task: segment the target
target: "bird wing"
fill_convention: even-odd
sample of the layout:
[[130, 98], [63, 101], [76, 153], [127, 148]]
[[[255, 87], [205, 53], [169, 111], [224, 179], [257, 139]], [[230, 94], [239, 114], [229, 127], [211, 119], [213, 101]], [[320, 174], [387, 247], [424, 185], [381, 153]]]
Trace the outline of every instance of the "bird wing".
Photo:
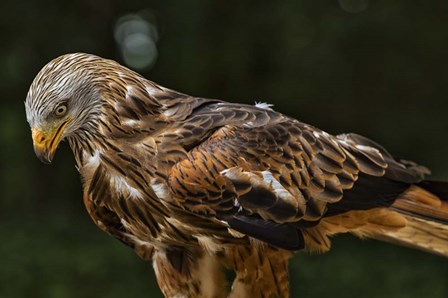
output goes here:
[[[221, 110], [216, 114], [247, 113], [252, 121], [242, 121], [232, 122], [217, 129], [204, 141], [188, 152], [188, 156], [173, 167], [169, 176], [169, 186], [175, 201], [185, 209], [198, 215], [215, 218], [242, 233], [284, 248], [297, 249], [304, 245], [296, 227], [316, 224], [327, 212], [338, 213], [355, 208], [362, 209], [371, 208], [384, 203], [385, 198], [394, 197], [405, 189], [402, 183], [385, 181], [393, 186], [384, 188], [385, 195], [357, 205], [362, 194], [369, 192], [371, 187], [382, 186], [375, 180], [378, 185], [369, 185], [370, 179], [385, 177], [387, 168], [403, 168], [405, 173], [409, 172], [406, 167], [393, 160], [386, 151], [367, 139], [356, 135], [333, 136], [311, 126], [272, 111], [267, 113], [256, 107], [229, 105], [226, 110], [221, 102]], [[348, 205], [345, 201], [345, 194], [355, 190], [355, 195], [347, 198]], [[350, 206], [350, 201], [354, 201], [354, 207]], [[192, 122], [188, 127], [196, 127]], [[362, 180], [358, 187], [357, 180]], [[332, 204], [337, 207], [333, 211]]]

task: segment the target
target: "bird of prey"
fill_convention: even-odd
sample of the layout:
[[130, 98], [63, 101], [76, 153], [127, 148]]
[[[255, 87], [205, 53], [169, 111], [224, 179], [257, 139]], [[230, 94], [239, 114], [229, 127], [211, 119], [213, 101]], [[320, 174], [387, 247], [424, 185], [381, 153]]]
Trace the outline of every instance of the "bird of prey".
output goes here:
[[[160, 289], [166, 297], [289, 297], [288, 261], [296, 250], [323, 252], [330, 250], [330, 235], [349, 232], [362, 237], [375, 238], [448, 256], [448, 183], [425, 180], [430, 171], [416, 163], [395, 158], [381, 146], [367, 138], [356, 134], [331, 135], [319, 129], [275, 111], [267, 104], [246, 105], [186, 95], [158, 85], [114, 61], [83, 53], [62, 55], [45, 65], [33, 81], [25, 102], [27, 119], [31, 127], [35, 153], [42, 162], [50, 163], [61, 140], [66, 139], [72, 149], [83, 184], [83, 199], [89, 214], [98, 227], [134, 249], [141, 258], [152, 262]], [[235, 278], [231, 286], [227, 288], [223, 270], [234, 270]]]

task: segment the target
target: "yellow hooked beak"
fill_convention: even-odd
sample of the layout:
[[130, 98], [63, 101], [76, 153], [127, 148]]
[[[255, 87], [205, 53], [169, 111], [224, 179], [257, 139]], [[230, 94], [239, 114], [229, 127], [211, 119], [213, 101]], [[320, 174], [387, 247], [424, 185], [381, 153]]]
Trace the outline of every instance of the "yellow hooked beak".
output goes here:
[[70, 119], [68, 119], [50, 131], [41, 131], [35, 128], [32, 128], [32, 136], [35, 154], [42, 162], [47, 164], [51, 163], [53, 158], [66, 126], [70, 121]]

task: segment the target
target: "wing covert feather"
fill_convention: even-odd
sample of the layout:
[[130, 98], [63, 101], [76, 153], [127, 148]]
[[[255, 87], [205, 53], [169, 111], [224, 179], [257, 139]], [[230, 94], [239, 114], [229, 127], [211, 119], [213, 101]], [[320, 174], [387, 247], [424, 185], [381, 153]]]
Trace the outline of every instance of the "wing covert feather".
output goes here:
[[[202, 106], [199, 113], [191, 114], [181, 130], [183, 135], [188, 136], [185, 143], [192, 144], [189, 138], [195, 139], [195, 146], [189, 147], [188, 156], [173, 166], [167, 180], [173, 200], [184, 209], [196, 214], [215, 219], [242, 233], [272, 244], [289, 249], [302, 246], [300, 229], [316, 225], [323, 217], [348, 211], [388, 205], [393, 197], [404, 189], [409, 181], [419, 181], [424, 175], [422, 169], [414, 164], [406, 164], [395, 160], [385, 149], [366, 138], [353, 134], [335, 136], [271, 110], [249, 106], [220, 102]], [[277, 233], [282, 234], [283, 239], [296, 239], [291, 242], [280, 242]], [[199, 125], [201, 129], [201, 136], [195, 136], [193, 129]], [[371, 194], [372, 189], [371, 180], [377, 181]]]
[[[176, 201], [186, 209], [203, 215], [223, 218], [245, 213], [279, 223], [296, 222], [302, 220], [317, 221], [324, 215], [328, 204], [340, 201], [344, 191], [353, 187], [360, 172], [375, 176], [383, 175], [387, 166], [379, 150], [365, 145], [358, 147], [306, 124], [274, 112], [267, 113], [261, 109], [251, 109], [247, 106], [231, 106], [219, 113], [220, 116], [225, 112], [233, 117], [238, 114], [248, 121], [229, 124], [215, 130], [208, 139], [189, 151], [187, 158], [174, 165], [169, 178], [170, 189]], [[194, 115], [191, 119], [204, 119], [203, 115]], [[183, 130], [193, 129], [193, 124], [184, 126]]]

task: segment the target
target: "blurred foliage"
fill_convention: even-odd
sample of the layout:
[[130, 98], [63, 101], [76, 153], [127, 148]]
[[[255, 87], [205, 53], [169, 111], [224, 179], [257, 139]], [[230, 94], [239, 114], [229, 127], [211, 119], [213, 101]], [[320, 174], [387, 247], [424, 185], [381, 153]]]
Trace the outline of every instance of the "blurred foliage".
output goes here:
[[[448, 121], [446, 115], [448, 107], [448, 2], [444, 1], [366, 0], [313, 1], [295, 0], [273, 1], [175, 0], [169, 1], [105, 0], [87, 1], [26, 0], [1, 2], [0, 91], [0, 140], [0, 237], [0, 297], [160, 297], [150, 264], [140, 261], [131, 250], [97, 229], [87, 216], [81, 201], [81, 186], [68, 145], [61, 146], [51, 167], [40, 164], [34, 156], [23, 105], [29, 85], [40, 68], [51, 59], [63, 53], [79, 51], [88, 52], [123, 62], [120, 46], [114, 39], [114, 29], [121, 16], [137, 13], [145, 15], [158, 32], [156, 63], [140, 72], [159, 84], [194, 95], [248, 103], [263, 101], [275, 104], [276, 109], [333, 133], [353, 131], [377, 140], [393, 153], [429, 166], [437, 178], [448, 178]], [[336, 237], [332, 252], [319, 257], [298, 253], [291, 266], [293, 297], [448, 297], [448, 261], [444, 259], [418, 252], [373, 241], [361, 241], [349, 236]]]

